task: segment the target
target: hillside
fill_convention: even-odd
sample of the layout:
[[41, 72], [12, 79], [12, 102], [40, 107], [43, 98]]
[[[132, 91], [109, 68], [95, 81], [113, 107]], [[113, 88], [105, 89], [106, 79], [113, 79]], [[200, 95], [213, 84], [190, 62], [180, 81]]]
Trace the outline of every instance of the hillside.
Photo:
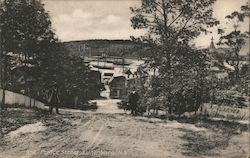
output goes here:
[[99, 56], [103, 55], [116, 56], [121, 56], [138, 57], [140, 52], [141, 48], [139, 48], [139, 45], [132, 41], [128, 40], [82, 40], [80, 41], [74, 41], [64, 42], [62, 43], [66, 48], [69, 52], [71, 54], [83, 56]]

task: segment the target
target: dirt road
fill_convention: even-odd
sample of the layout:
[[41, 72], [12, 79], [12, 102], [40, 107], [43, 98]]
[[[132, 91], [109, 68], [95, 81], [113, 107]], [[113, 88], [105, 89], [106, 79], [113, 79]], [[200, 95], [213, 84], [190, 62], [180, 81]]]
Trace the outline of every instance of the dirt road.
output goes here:
[[6, 112], [5, 121], [10, 123], [17, 122], [20, 128], [13, 129], [13, 127], [8, 127], [13, 130], [5, 132], [4, 136], [0, 142], [0, 158], [43, 158], [60, 157], [64, 158], [83, 157], [115, 157], [128, 158], [126, 157], [151, 158], [157, 157], [161, 158], [176, 157], [180, 158], [185, 157], [223, 157], [227, 158], [234, 157], [247, 157], [249, 153], [247, 126], [232, 123], [232, 124], [221, 122], [205, 122], [199, 121], [187, 123], [180, 121], [166, 121], [153, 118], [135, 117], [125, 114], [105, 114], [83, 113], [66, 112], [62, 115], [54, 115], [35, 113], [31, 110], [19, 109], [10, 109]]

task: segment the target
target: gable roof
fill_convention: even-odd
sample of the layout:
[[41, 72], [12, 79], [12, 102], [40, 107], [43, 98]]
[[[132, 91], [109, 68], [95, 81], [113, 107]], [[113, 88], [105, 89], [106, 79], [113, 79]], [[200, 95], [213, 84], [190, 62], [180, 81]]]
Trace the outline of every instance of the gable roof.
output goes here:
[[112, 84], [117, 81], [122, 80], [126, 80], [126, 77], [124, 76], [114, 76], [109, 80], [108, 84]]

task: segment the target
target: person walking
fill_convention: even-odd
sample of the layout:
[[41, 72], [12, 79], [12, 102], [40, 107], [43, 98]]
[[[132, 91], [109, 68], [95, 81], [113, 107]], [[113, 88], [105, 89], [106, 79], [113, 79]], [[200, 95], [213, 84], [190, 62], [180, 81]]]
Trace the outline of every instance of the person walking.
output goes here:
[[129, 96], [129, 102], [131, 110], [131, 114], [133, 115], [137, 115], [138, 113], [138, 105], [137, 104], [140, 97], [139, 96], [137, 92], [136, 91], [132, 91]]

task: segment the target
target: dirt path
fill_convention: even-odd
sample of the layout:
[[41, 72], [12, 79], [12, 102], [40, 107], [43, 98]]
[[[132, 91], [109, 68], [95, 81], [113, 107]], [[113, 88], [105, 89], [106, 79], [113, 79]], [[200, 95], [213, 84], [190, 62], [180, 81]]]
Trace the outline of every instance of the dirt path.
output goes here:
[[[177, 155], [178, 151], [177, 147], [180, 140], [175, 142], [176, 146], [170, 141], [168, 137], [174, 134], [177, 137], [182, 135], [182, 132], [178, 131], [166, 130], [167, 128], [149, 123], [145, 120], [138, 120], [129, 116], [117, 115], [96, 115], [88, 114], [84, 116], [76, 116], [72, 119], [66, 118], [62, 118], [66, 121], [69, 121], [72, 126], [69, 125], [60, 127], [47, 126], [45, 130], [29, 132], [25, 130], [23, 132], [16, 132], [14, 140], [10, 135], [5, 136], [4, 140], [6, 144], [0, 152], [1, 157], [49, 157], [54, 154], [54, 156], [71, 157], [80, 156], [103, 157], [164, 157], [172, 155]], [[28, 125], [30, 129], [32, 126], [36, 127], [38, 123], [29, 125]], [[58, 132], [58, 130], [62, 130], [62, 132]], [[64, 153], [67, 151], [72, 153]], [[169, 148], [167, 151], [165, 147]], [[5, 150], [10, 148], [12, 150]], [[77, 155], [73, 154], [77, 152]]]
[[121, 101], [118, 99], [101, 99], [97, 100], [92, 100], [97, 103], [98, 109], [94, 112], [96, 113], [100, 113], [113, 114], [117, 113], [115, 114], [121, 114], [125, 113], [124, 110], [118, 108], [118, 104], [117, 103]]
[[[224, 132], [214, 127], [202, 127], [198, 124], [183, 123], [175, 121], [164, 121], [159, 119], [139, 117], [134, 117], [124, 114], [103, 114], [81, 113], [68, 112], [63, 115], [45, 115], [45, 117], [32, 122], [5, 135], [1, 142], [0, 153], [1, 158], [45, 158], [58, 157], [66, 158], [81, 157], [111, 157], [132, 158], [136, 157], [141, 158], [157, 158], [179, 157], [177, 158], [192, 157], [204, 158], [211, 157], [222, 157], [226, 158], [235, 157], [246, 157], [248, 153], [248, 146], [246, 146], [247, 141], [242, 144], [241, 140], [245, 140], [249, 137], [248, 133], [239, 130], [237, 134], [230, 136]], [[23, 120], [26, 124], [30, 119], [30, 113], [28, 117], [21, 115]]]
[[101, 92], [100, 96], [101, 95], [104, 99], [92, 100], [92, 101], [97, 103], [98, 109], [94, 112], [97, 113], [113, 114], [117, 113], [115, 114], [121, 114], [125, 113], [124, 110], [118, 108], [118, 103], [122, 100], [118, 99], [111, 99], [110, 96], [110, 90], [108, 85], [105, 85], [105, 90]]
[[60, 109], [61, 115], [49, 115], [40, 111], [36, 112], [30, 109], [10, 109], [5, 113], [4, 124], [0, 124], [2, 128], [6, 129], [4, 136], [0, 141], [0, 158], [49, 158], [53, 157], [57, 158], [73, 158], [77, 157], [82, 158], [101, 158], [105, 157], [126, 158], [191, 158], [195, 157], [200, 158], [212, 158], [216, 157], [229, 158], [242, 158], [249, 157], [249, 149], [248, 142], [249, 134], [246, 130], [248, 125], [242, 125], [238, 123], [228, 122], [221, 120], [213, 120], [206, 122], [199, 121], [189, 123], [180, 121], [166, 121], [154, 118], [136, 117], [126, 114], [120, 109], [118, 109], [117, 104], [120, 100], [108, 98], [108, 89], [101, 94], [108, 99], [94, 100], [98, 107], [97, 111], [86, 111], [67, 109]]

